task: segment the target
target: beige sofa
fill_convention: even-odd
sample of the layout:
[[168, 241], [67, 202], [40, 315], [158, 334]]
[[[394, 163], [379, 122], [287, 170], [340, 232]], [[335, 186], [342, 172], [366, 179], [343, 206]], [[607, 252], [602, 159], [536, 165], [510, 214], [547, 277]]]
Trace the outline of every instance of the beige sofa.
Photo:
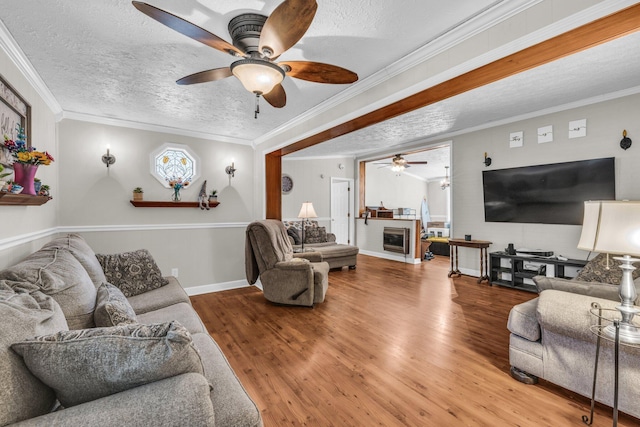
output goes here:
[[262, 426], [260, 412], [241, 384], [218, 346], [207, 332], [184, 290], [174, 277], [163, 278], [149, 253], [145, 250], [111, 255], [96, 255], [80, 236], [72, 234], [55, 239], [19, 263], [0, 272], [0, 390], [0, 425], [39, 426], [78, 426], [82, 425], [127, 426]]
[[[614, 309], [620, 302], [618, 294], [619, 270], [615, 265], [605, 272], [600, 267], [602, 256], [588, 263], [576, 279], [570, 280], [539, 276], [534, 278], [540, 296], [513, 307], [510, 313], [507, 326], [510, 332], [509, 355], [512, 377], [531, 385], [540, 378], [590, 398], [592, 391], [597, 336], [590, 329], [598, 323], [596, 317], [589, 312], [595, 302], [605, 309]], [[621, 345], [619, 361], [620, 371], [619, 394], [619, 410], [640, 418], [640, 387], [640, 348]], [[603, 339], [600, 352], [595, 400], [613, 407], [614, 385], [614, 352], [613, 343]], [[636, 316], [635, 322], [640, 326], [640, 320]], [[636, 278], [636, 289], [639, 284]]]
[[[357, 257], [359, 250], [358, 246], [340, 244], [336, 243], [336, 236], [332, 233], [326, 231], [325, 227], [320, 227], [317, 221], [309, 220], [305, 220], [304, 247], [304, 251], [311, 251], [320, 253], [322, 261], [329, 263], [329, 269], [338, 269], [347, 266], [351, 269], [355, 269], [357, 264]], [[282, 221], [287, 231], [294, 252], [298, 252], [302, 251], [303, 246], [301, 242], [302, 234], [301, 229], [303, 224], [299, 221]]]

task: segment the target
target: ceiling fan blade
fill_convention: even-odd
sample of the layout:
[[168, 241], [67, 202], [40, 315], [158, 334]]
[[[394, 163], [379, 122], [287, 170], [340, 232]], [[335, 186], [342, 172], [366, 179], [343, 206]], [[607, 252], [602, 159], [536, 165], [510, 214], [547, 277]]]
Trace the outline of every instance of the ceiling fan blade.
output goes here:
[[268, 93], [262, 95], [265, 100], [271, 105], [276, 108], [283, 108], [286, 104], [286, 94], [284, 89], [282, 85], [278, 84]]
[[409, 161], [406, 163], [415, 165], [422, 164], [428, 164], [428, 161]]
[[133, 1], [132, 4], [141, 12], [170, 28], [180, 33], [211, 47], [234, 56], [244, 57], [245, 55], [241, 50], [219, 37], [196, 25], [177, 16], [156, 7], [140, 1]]
[[315, 0], [284, 0], [273, 12], [266, 21], [262, 29], [259, 44], [259, 52], [270, 58], [277, 57], [297, 43], [311, 25], [317, 9], [317, 4]]
[[182, 85], [189, 85], [193, 84], [209, 82], [223, 79], [232, 75], [231, 71], [229, 67], [223, 67], [204, 71], [195, 73], [184, 77], [176, 81], [177, 84]]
[[358, 75], [351, 71], [341, 67], [329, 64], [309, 61], [287, 61], [278, 63], [278, 65], [288, 67], [290, 70], [286, 72], [289, 76], [300, 79], [319, 83], [342, 84], [347, 84], [352, 83], [358, 80]]

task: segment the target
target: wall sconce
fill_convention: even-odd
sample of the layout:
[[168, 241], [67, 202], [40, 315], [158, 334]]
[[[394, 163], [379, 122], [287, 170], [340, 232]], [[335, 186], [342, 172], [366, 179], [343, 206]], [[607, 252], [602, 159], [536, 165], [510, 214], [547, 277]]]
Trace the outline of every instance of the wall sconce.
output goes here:
[[492, 162], [492, 159], [489, 157], [488, 156], [486, 151], [484, 154], [484, 163], [486, 167], [490, 166]]
[[107, 152], [102, 157], [102, 162], [105, 163], [107, 168], [116, 162], [116, 159], [114, 155], [110, 154], [110, 145], [107, 145]]
[[225, 170], [226, 174], [231, 178], [235, 176], [235, 171], [236, 171], [233, 160], [231, 165], [226, 167]]

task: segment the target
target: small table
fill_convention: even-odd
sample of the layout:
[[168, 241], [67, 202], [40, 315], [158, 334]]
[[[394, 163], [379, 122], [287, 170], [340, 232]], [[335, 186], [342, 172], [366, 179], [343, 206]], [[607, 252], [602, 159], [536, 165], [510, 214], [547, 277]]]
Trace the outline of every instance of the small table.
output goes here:
[[[613, 427], [616, 427], [618, 423], [618, 396], [619, 374], [619, 346], [623, 345], [635, 347], [640, 347], [640, 344], [628, 343], [620, 340], [620, 312], [616, 309], [608, 309], [602, 308], [598, 303], [594, 302], [591, 305], [590, 313], [597, 318], [597, 324], [591, 327], [591, 332], [597, 336], [592, 392], [591, 401], [591, 408], [589, 416], [582, 416], [582, 420], [584, 424], [591, 425], [593, 421], [594, 413], [596, 383], [597, 377], [599, 356], [602, 338], [614, 341], [614, 384]], [[605, 327], [602, 323], [603, 320], [612, 324], [616, 333], [613, 338], [608, 335], [604, 332]]]
[[488, 261], [487, 248], [493, 243], [489, 241], [457, 239], [449, 239], [451, 264], [451, 268], [448, 274], [448, 278], [455, 274], [459, 277], [462, 275], [458, 267], [458, 246], [465, 247], [478, 248], [480, 251], [480, 276], [477, 281], [478, 284], [485, 280], [489, 283], [488, 268]]

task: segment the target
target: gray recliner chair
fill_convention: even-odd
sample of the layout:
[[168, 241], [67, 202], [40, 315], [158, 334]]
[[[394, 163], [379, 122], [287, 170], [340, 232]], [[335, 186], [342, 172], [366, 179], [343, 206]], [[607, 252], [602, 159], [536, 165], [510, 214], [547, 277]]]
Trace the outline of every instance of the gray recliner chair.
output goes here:
[[329, 264], [322, 261], [322, 256], [318, 253], [308, 252], [295, 255], [284, 226], [280, 220], [262, 220], [253, 222], [246, 229], [245, 264], [246, 276], [249, 283], [254, 285], [259, 277], [263, 287], [263, 292], [266, 299], [275, 303], [294, 305], [311, 306], [315, 303], [323, 302], [328, 288], [328, 280]]

